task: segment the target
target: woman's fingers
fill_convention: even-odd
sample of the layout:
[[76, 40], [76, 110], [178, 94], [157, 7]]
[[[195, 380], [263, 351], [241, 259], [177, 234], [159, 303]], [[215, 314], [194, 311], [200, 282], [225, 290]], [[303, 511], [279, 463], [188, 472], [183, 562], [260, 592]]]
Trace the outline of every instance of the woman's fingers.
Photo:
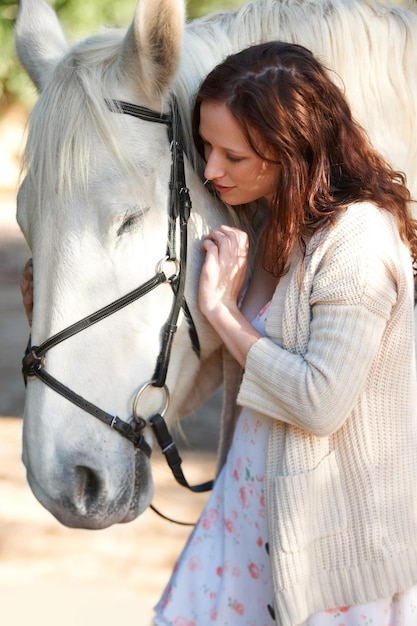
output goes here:
[[238, 257], [247, 257], [248, 249], [248, 238], [246, 233], [236, 228], [225, 226], [221, 226], [220, 228], [213, 231], [208, 235], [203, 243], [203, 249], [208, 250], [205, 246], [205, 242], [213, 242], [218, 248], [230, 254], [234, 254]]
[[223, 226], [213, 231], [207, 236], [202, 245], [202, 250], [206, 252], [205, 262], [201, 271], [199, 289], [199, 307], [206, 316], [215, 311], [217, 306], [235, 308], [246, 274], [248, 250], [248, 239], [246, 233], [236, 228]]

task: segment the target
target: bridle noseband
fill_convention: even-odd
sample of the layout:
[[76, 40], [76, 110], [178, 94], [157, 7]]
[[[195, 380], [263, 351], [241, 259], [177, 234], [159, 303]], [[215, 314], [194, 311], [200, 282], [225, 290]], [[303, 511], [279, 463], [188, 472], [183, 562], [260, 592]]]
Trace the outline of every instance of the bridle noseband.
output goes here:
[[[191, 209], [191, 199], [186, 184], [182, 140], [181, 123], [176, 100], [172, 97], [170, 114], [159, 113], [137, 105], [117, 100], [106, 100], [106, 105], [111, 112], [130, 115], [145, 121], [163, 124], [167, 126], [172, 156], [168, 216], [168, 241], [165, 257], [159, 262], [154, 276], [137, 288], [108, 305], [59, 332], [38, 346], [31, 346], [30, 338], [22, 364], [22, 371], [26, 385], [28, 377], [36, 377], [55, 391], [80, 408], [109, 426], [118, 433], [129, 440], [135, 447], [150, 457], [151, 449], [141, 432], [149, 423], [177, 481], [182, 485], [196, 492], [202, 492], [211, 489], [212, 481], [196, 486], [190, 486], [186, 480], [181, 469], [181, 459], [164, 419], [164, 415], [169, 403], [169, 392], [166, 384], [166, 380], [173, 339], [176, 331], [179, 314], [182, 309], [191, 327], [190, 332], [194, 350], [199, 357], [199, 346], [198, 337], [187, 305], [184, 298], [187, 254], [187, 227]], [[152, 380], [141, 387], [137, 393], [133, 405], [133, 420], [132, 424], [108, 413], [77, 394], [59, 381], [45, 370], [46, 361], [45, 356], [50, 349], [113, 314], [144, 296], [163, 283], [170, 283], [174, 294], [174, 300], [170, 315], [164, 329], [161, 347]], [[164, 405], [159, 412], [146, 420], [137, 413], [138, 400], [144, 391], [150, 386], [161, 388], [165, 395]], [[180, 253], [177, 259], [177, 224], [179, 229], [180, 241]], [[174, 264], [174, 274], [167, 271]]]

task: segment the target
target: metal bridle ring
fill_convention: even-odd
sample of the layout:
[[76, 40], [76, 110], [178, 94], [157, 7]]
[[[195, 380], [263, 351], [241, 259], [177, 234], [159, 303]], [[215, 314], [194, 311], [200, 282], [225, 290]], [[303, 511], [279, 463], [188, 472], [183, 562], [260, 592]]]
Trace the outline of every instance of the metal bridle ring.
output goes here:
[[160, 411], [158, 412], [163, 418], [169, 406], [170, 396], [168, 388], [165, 384], [161, 387], [155, 387], [152, 382], [147, 382], [139, 389], [135, 397], [133, 404], [133, 417], [135, 421], [139, 423], [143, 420], [142, 416], [138, 415], [137, 410], [137, 405], [140, 398], [144, 391], [149, 387], [153, 387], [156, 389], [160, 389], [164, 392], [165, 396], [165, 400]]
[[[173, 259], [172, 260], [169, 256], [165, 256], [158, 262], [157, 267], [157, 273], [161, 273], [162, 272], [166, 275], [163, 268], [165, 264], [169, 263], [173, 263], [175, 267], [175, 271], [171, 276], [167, 277], [167, 281], [170, 282], [177, 278], [180, 272], [180, 262], [177, 258]], [[149, 383], [147, 384], [151, 384], [153, 383]]]

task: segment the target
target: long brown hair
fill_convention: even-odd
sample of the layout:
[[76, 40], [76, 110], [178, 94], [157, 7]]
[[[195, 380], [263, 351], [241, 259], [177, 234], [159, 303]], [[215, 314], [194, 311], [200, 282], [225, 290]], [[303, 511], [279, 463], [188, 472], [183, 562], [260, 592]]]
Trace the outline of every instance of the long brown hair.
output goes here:
[[[271, 42], [251, 47], [229, 57], [209, 74], [200, 87], [193, 111], [193, 137], [200, 155], [204, 157], [203, 145], [199, 132], [201, 102], [207, 99], [225, 103], [240, 125], [252, 149], [265, 161], [280, 162], [280, 173], [273, 202], [267, 214], [267, 224], [263, 231], [263, 266], [278, 277], [285, 273], [290, 251], [297, 240], [304, 246], [305, 237], [330, 222], [352, 202], [368, 200], [392, 213], [396, 218], [401, 238], [409, 246], [414, 263], [417, 264], [417, 222], [412, 219], [409, 209], [411, 199], [403, 173], [394, 171], [372, 147], [365, 132], [352, 118], [350, 108], [340, 88], [333, 83], [327, 70], [307, 49], [299, 45], [280, 42]], [[266, 158], [265, 152], [275, 157]]]

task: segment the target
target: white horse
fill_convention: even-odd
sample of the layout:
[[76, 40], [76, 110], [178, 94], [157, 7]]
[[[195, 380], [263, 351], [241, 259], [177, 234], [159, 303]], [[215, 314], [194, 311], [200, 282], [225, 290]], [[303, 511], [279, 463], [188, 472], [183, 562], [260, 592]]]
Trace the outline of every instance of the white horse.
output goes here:
[[[180, 313], [166, 381], [171, 397], [165, 419], [169, 423], [199, 405], [221, 381], [220, 340], [199, 313], [195, 297], [202, 259], [200, 239], [218, 224], [231, 221], [233, 216], [205, 190], [191, 143], [189, 123], [193, 97], [203, 76], [228, 54], [254, 43], [275, 39], [297, 42], [313, 50], [335, 73], [335, 80], [342, 80], [354, 112], [376, 145], [396, 168], [405, 172], [412, 192], [417, 197], [417, 71], [417, 15], [410, 10], [354, 0], [256, 0], [233, 12], [217, 13], [185, 25], [184, 0], [139, 0], [132, 25], [126, 30], [106, 30], [69, 48], [53, 10], [42, 0], [22, 0], [16, 28], [16, 42], [20, 60], [41, 93], [32, 114], [25, 156], [26, 176], [18, 195], [18, 220], [32, 251], [35, 271], [32, 346], [38, 346], [51, 337], [151, 279], [166, 251], [171, 155], [166, 125], [110, 111], [105, 101], [118, 99], [169, 115], [172, 93], [176, 96], [183, 121], [187, 154], [185, 169], [193, 205], [190, 221], [185, 296], [200, 343], [200, 355], [192, 348], [189, 317]], [[23, 456], [29, 483], [37, 499], [64, 524], [75, 527], [100, 528], [134, 519], [150, 504], [153, 490], [149, 459], [145, 453], [37, 378], [29, 379], [24, 417]], [[40, 369], [102, 410], [129, 423], [137, 390], [153, 379], [164, 325], [170, 314], [174, 295], [169, 283], [164, 283], [128, 306], [48, 350]], [[141, 417], [152, 416], [167, 399], [160, 390], [149, 386], [139, 399]], [[153, 446], [153, 431], [147, 426], [142, 432], [149, 445]]]

